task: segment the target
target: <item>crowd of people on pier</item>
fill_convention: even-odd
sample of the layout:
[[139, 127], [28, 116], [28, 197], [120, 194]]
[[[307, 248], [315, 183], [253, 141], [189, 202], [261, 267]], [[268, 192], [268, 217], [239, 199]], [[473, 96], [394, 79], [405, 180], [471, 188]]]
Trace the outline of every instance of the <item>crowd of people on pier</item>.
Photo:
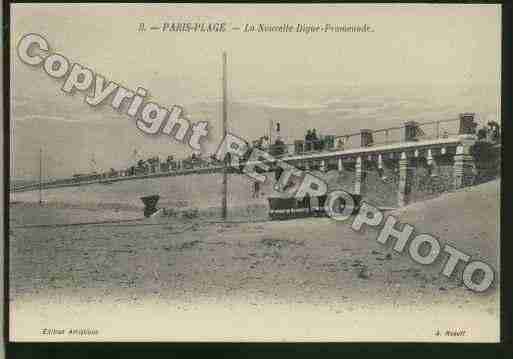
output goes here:
[[[216, 159], [215, 155], [204, 157], [198, 152], [194, 152], [185, 159], [178, 160], [172, 155], [167, 156], [163, 162], [158, 156], [154, 156], [144, 159], [137, 159], [134, 164], [122, 170], [116, 170], [112, 168], [108, 171], [100, 173], [94, 172], [87, 174], [75, 174], [72, 179], [74, 182], [106, 179], [118, 177], [144, 175], [154, 173], [215, 166], [223, 163]], [[279, 157], [287, 154], [291, 152], [298, 154], [314, 151], [322, 151], [329, 148], [333, 148], [334, 136], [319, 136], [317, 129], [308, 129], [302, 142], [301, 148], [296, 148], [292, 151], [289, 151], [288, 146], [279, 135], [271, 142], [269, 136], [265, 135], [251, 142], [247, 152], [248, 156], [253, 148], [257, 148], [266, 151], [274, 157]], [[340, 138], [337, 144], [338, 149], [343, 148], [343, 142]]]

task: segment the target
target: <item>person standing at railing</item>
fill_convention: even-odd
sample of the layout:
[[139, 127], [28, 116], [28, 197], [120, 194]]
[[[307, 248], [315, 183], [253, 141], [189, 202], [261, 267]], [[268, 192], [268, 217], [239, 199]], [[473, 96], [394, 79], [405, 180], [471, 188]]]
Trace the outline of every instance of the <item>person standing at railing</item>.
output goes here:
[[311, 135], [311, 140], [314, 141], [318, 141], [318, 135], [317, 137], [316, 129], [313, 129]]
[[316, 129], [313, 129], [311, 138], [312, 136], [313, 149], [317, 151], [323, 150], [322, 149], [322, 140], [321, 142], [317, 134]]
[[308, 129], [306, 134], [305, 137], [305, 152], [307, 152], [311, 151], [311, 149], [312, 133], [310, 129]]

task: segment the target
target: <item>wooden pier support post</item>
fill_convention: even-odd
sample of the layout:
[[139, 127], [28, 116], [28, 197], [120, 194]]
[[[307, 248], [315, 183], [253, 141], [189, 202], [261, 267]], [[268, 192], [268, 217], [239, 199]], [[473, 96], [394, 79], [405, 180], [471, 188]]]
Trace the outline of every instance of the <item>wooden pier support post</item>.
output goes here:
[[427, 151], [426, 162], [428, 167], [429, 175], [432, 177], [436, 177], [438, 174], [437, 163], [432, 149], [428, 149]]
[[411, 190], [411, 186], [413, 174], [413, 171], [411, 159], [407, 156], [406, 152], [402, 152], [399, 162], [399, 176], [398, 199], [398, 203], [399, 207], [405, 206], [409, 202], [409, 198]]
[[380, 152], [377, 157], [377, 167], [378, 173], [381, 179], [384, 180], [386, 179], [386, 176], [384, 171], [383, 158], [382, 154]]
[[456, 148], [456, 153], [454, 156], [454, 188], [456, 189], [464, 187], [473, 185], [475, 177], [475, 165], [473, 156], [470, 154], [470, 150], [471, 146], [475, 143], [476, 138], [472, 135], [463, 135], [465, 136], [460, 136], [461, 140], [461, 144]]
[[320, 165], [319, 167], [320, 171], [324, 172], [328, 171], [327, 170], [326, 160], [322, 160], [320, 161]]
[[356, 160], [355, 171], [355, 182], [354, 193], [361, 196], [362, 192], [364, 183], [364, 174], [365, 170], [364, 161], [362, 157], [363, 156], [358, 156]]
[[306, 171], [310, 171], [311, 167], [312, 167], [311, 164], [310, 160], [305, 160], [304, 163], [304, 167]]

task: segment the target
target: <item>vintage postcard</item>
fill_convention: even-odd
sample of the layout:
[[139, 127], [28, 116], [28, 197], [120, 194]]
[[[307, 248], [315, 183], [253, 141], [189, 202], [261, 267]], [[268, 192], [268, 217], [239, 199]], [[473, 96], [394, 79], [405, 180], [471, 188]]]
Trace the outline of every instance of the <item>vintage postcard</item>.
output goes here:
[[245, 341], [249, 342], [498, 342], [500, 338], [500, 300], [501, 6], [464, 4], [36, 4], [17, 4], [10, 7], [10, 134], [9, 251], [9, 337], [12, 342], [150, 341], [169, 342]]

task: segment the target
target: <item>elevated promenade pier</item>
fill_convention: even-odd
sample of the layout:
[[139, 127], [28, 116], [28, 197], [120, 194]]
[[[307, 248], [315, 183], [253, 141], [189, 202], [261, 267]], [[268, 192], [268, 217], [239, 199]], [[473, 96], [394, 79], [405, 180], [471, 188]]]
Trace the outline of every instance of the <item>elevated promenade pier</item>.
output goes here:
[[[376, 130], [363, 129], [357, 133], [340, 136], [331, 136], [321, 149], [303, 141], [296, 141], [292, 144], [281, 144], [281, 149], [267, 148], [276, 161], [280, 160], [303, 170], [309, 171], [327, 180], [330, 189], [343, 189], [370, 199], [383, 206], [392, 207], [403, 206], [411, 202], [446, 191], [460, 188], [474, 184], [477, 168], [471, 149], [476, 142], [476, 126], [473, 113], [463, 113], [455, 119], [436, 121], [427, 123], [407, 122], [402, 126]], [[166, 181], [165, 177], [192, 176], [207, 174], [215, 175], [211, 182], [217, 181], [217, 177], [224, 170], [224, 163], [212, 159], [204, 160], [177, 160], [152, 163], [143, 173], [126, 170], [92, 175], [81, 179], [74, 178], [51, 181], [41, 184], [41, 189], [54, 190], [61, 188], [155, 179]], [[40, 189], [39, 183], [33, 185], [15, 188], [13, 192], [35, 191]], [[264, 186], [264, 194], [270, 194], [273, 183]], [[253, 185], [251, 180], [247, 177], [247, 193]], [[231, 172], [243, 176], [238, 169], [229, 168]], [[255, 196], [251, 196], [248, 201], [256, 201]], [[202, 188], [196, 188], [195, 191], [202, 192]], [[116, 192], [115, 186], [108, 186]], [[274, 176], [267, 176], [274, 181]]]

